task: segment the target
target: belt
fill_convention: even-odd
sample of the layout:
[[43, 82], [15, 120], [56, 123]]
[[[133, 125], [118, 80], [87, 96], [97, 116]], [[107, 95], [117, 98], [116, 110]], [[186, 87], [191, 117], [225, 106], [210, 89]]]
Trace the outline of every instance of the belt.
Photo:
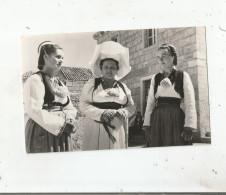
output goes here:
[[62, 111], [63, 110], [63, 106], [53, 106], [43, 105], [42, 109], [46, 110], [50, 112], [58, 111]]
[[104, 122], [96, 121], [95, 119], [95, 122], [103, 124], [104, 128], [108, 134], [109, 137], [113, 143], [113, 145], [116, 141], [116, 138], [111, 134], [109, 128], [107, 127], [112, 127], [110, 128], [115, 129], [115, 126], [112, 125], [108, 123]]
[[[125, 106], [118, 103], [112, 102], [108, 102], [98, 103], [94, 102], [93, 104], [92, 102], [92, 105], [98, 108], [103, 109], [115, 109], [117, 110], [124, 107]], [[110, 132], [109, 127], [112, 127], [110, 128], [115, 129], [115, 126], [112, 125], [108, 123], [104, 122], [96, 121], [95, 119], [95, 122], [100, 123], [102, 124], [106, 132], [107, 132], [110, 139], [113, 143], [113, 145], [116, 141], [116, 139]]]
[[69, 103], [70, 101], [68, 96], [67, 98], [67, 102], [64, 104], [58, 103], [60, 102], [55, 102], [47, 103], [43, 105], [43, 109], [50, 111], [62, 111], [64, 107], [66, 107]]
[[99, 103], [93, 102], [92, 105], [98, 108], [103, 109], [119, 109], [124, 107], [124, 105], [113, 102], [109, 102]]
[[181, 99], [180, 98], [166, 97], [159, 97], [157, 100], [157, 106], [173, 106], [180, 107], [181, 101]]

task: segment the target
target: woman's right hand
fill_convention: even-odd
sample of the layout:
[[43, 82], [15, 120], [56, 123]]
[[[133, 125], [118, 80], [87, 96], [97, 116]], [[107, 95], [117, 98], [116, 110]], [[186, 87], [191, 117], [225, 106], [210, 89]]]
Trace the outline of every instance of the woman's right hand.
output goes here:
[[64, 132], [68, 133], [69, 134], [74, 133], [76, 129], [74, 125], [72, 123], [66, 122], [66, 124], [64, 128]]
[[193, 131], [194, 129], [190, 127], [184, 127], [183, 131], [181, 135], [184, 140], [189, 142], [193, 141]]
[[74, 133], [76, 129], [74, 123], [75, 125], [75, 121], [74, 118], [70, 117], [67, 117], [66, 120], [66, 124], [64, 130], [66, 132], [70, 134], [70, 133]]
[[143, 131], [147, 131], [150, 127], [151, 126], [143, 126], [142, 129]]
[[73, 121], [70, 121], [66, 120], [64, 127], [62, 127], [59, 134], [58, 135], [59, 138], [62, 134], [63, 132], [64, 134], [64, 132], [68, 134], [75, 133], [76, 129], [75, 125], [71, 122]]
[[116, 113], [115, 110], [110, 109], [106, 109], [103, 113], [101, 117], [101, 122], [104, 122], [109, 123], [114, 117]]

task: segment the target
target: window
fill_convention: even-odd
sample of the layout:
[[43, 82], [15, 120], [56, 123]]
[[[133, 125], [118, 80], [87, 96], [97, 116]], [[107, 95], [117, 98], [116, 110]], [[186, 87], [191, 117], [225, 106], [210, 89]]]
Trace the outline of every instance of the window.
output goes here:
[[156, 29], [148, 29], [144, 31], [144, 44], [145, 48], [156, 44], [156, 39], [157, 33]]

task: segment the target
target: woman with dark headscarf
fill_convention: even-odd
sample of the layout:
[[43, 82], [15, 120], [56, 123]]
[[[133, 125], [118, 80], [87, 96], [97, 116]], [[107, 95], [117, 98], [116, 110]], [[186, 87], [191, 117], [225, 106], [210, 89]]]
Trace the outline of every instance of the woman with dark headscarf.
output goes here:
[[25, 136], [27, 153], [54, 152], [71, 151], [73, 144], [71, 137], [71, 134], [75, 131], [75, 127], [74, 123], [77, 112], [76, 108], [72, 105], [67, 87], [58, 79], [55, 76], [60, 69], [63, 62], [63, 51], [61, 47], [51, 42], [47, 41], [40, 44], [38, 51], [39, 55], [38, 64], [38, 69], [40, 70], [28, 78], [24, 86], [24, 97], [25, 111], [30, 118], [27, 123], [25, 129]]
[[[197, 126], [197, 117], [195, 105], [195, 99], [193, 86], [190, 78], [188, 74], [184, 71], [180, 71], [175, 68], [177, 64], [177, 55], [175, 47], [171, 45], [167, 44], [163, 44], [158, 50], [157, 55], [157, 59], [159, 64], [161, 68], [161, 72], [153, 76], [149, 92], [143, 127], [143, 130], [148, 131], [150, 138], [152, 147], [161, 146], [167, 146], [190, 145], [192, 144], [193, 134], [196, 130]], [[182, 99], [183, 100], [185, 109], [184, 111], [180, 108]]]

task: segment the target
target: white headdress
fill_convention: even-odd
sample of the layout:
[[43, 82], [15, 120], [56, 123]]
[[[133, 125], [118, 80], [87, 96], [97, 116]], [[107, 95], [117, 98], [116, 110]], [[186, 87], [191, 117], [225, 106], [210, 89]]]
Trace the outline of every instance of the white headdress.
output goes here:
[[131, 67], [129, 64], [129, 49], [116, 42], [110, 41], [106, 41], [101, 44], [97, 45], [94, 52], [92, 59], [90, 62], [90, 67], [95, 77], [100, 77], [101, 75], [100, 65], [100, 61], [107, 58], [111, 58], [117, 61], [118, 61], [119, 69], [115, 79], [118, 80], [119, 80], [125, 76], [131, 71]]
[[43, 42], [39, 45], [38, 50], [38, 54], [40, 54], [41, 48], [45, 45], [54, 45], [54, 43], [50, 41], [46, 41], [44, 42]]

